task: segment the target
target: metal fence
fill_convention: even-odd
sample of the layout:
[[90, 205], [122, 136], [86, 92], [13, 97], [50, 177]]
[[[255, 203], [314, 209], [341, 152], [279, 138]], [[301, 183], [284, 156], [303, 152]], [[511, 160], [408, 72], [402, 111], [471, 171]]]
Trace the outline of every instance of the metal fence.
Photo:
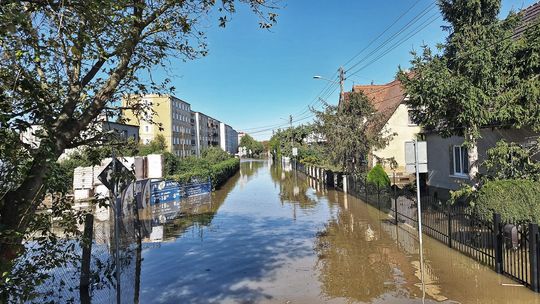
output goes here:
[[[491, 219], [482, 219], [475, 215], [466, 206], [454, 205], [431, 196], [421, 196], [422, 223], [423, 233], [472, 258], [488, 266], [497, 272], [505, 275], [537, 292], [540, 288], [540, 266], [538, 262], [540, 258], [540, 249], [538, 245], [540, 238], [537, 223], [512, 221], [502, 222], [500, 215], [494, 213]], [[396, 187], [381, 189], [367, 183], [365, 179], [326, 170], [317, 167], [300, 164], [296, 164], [296, 169], [319, 182], [346, 192], [358, 197], [394, 218], [395, 223], [409, 225], [415, 227], [418, 222], [416, 194]]]
[[[60, 263], [58, 267], [47, 270], [48, 279], [35, 287], [32, 298], [24, 301], [31, 303], [139, 303], [143, 242], [153, 242], [157, 231], [163, 233], [163, 229], [159, 230], [166, 222], [184, 215], [196, 214], [204, 203], [210, 200], [211, 185], [209, 181], [198, 183], [180, 184], [174, 189], [179, 193], [158, 193], [162, 196], [175, 197], [175, 200], [160, 203], [150, 204], [151, 195], [157, 195], [153, 192], [143, 193], [144, 189], [151, 191], [151, 187], [142, 187], [135, 183], [126, 188], [118, 200], [120, 207], [116, 208], [113, 203], [110, 208], [93, 206], [89, 208], [80, 229], [83, 233], [81, 239], [66, 239], [58, 244], [70, 251], [70, 262]], [[115, 212], [119, 212], [118, 232], [115, 234]], [[30, 262], [34, 257], [29, 255], [20, 258]], [[36, 246], [29, 242], [27, 246]], [[140, 202], [144, 198], [146, 203]]]

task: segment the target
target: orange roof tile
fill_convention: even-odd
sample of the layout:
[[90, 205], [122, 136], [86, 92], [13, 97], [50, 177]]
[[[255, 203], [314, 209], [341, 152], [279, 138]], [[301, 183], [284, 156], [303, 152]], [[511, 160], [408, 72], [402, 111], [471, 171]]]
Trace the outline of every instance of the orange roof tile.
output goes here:
[[[354, 85], [352, 91], [357, 93], [362, 92], [370, 99], [376, 111], [383, 114], [384, 122], [388, 121], [395, 111], [405, 98], [405, 92], [400, 81], [399, 80], [395, 80], [389, 83], [381, 85]], [[349, 91], [344, 95], [344, 100], [348, 100]]]
[[518, 37], [522, 35], [525, 30], [540, 18], [540, 1], [535, 3], [521, 11], [519, 13], [522, 17], [522, 21], [520, 25], [515, 29], [514, 33], [514, 37]]

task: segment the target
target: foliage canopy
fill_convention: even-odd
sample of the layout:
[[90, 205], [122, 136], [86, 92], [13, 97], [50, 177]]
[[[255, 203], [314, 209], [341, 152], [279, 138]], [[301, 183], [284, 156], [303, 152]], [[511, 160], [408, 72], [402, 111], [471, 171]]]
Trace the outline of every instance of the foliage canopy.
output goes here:
[[412, 67], [410, 72], [400, 71], [399, 76], [410, 98], [408, 104], [412, 107], [414, 120], [429, 131], [433, 131], [443, 136], [459, 135], [464, 136], [469, 148], [470, 178], [475, 178], [478, 171], [478, 163], [477, 142], [480, 137], [480, 129], [484, 127], [527, 127], [540, 128], [540, 71], [540, 28], [538, 19], [522, 36], [516, 37], [514, 31], [521, 21], [519, 15], [512, 13], [503, 20], [498, 20], [501, 4], [501, 0], [439, 0], [439, 4], [444, 20], [450, 24], [446, 29], [449, 33], [445, 43], [439, 45], [437, 52], [425, 46], [420, 53], [413, 52]]
[[368, 156], [372, 149], [381, 148], [387, 145], [393, 134], [389, 134], [383, 128], [385, 121], [382, 114], [376, 111], [368, 97], [361, 92], [351, 92], [340, 106], [329, 105], [322, 111], [314, 111], [316, 115], [315, 130], [325, 138], [325, 153], [328, 157], [332, 165], [336, 166], [350, 173], [358, 172], [367, 166]]

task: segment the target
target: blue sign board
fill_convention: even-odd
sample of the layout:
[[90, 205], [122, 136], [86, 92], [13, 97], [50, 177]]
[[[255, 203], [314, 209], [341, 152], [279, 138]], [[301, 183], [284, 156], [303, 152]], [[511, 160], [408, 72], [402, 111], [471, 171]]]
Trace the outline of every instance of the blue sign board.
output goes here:
[[150, 187], [151, 192], [150, 197], [150, 205], [153, 205], [163, 203], [179, 202], [181, 197], [180, 192], [180, 187], [178, 183], [174, 181], [168, 181], [162, 180], [164, 181], [152, 181]]
[[186, 184], [180, 184], [176, 181], [164, 180], [159, 181], [152, 181], [150, 185], [150, 205], [165, 203], [180, 202], [180, 199], [211, 193], [212, 188], [211, 186], [211, 182]]
[[211, 192], [211, 185], [210, 181], [205, 183], [181, 184], [180, 188], [180, 192], [182, 197], [189, 197], [196, 196], [204, 194], [207, 194]]

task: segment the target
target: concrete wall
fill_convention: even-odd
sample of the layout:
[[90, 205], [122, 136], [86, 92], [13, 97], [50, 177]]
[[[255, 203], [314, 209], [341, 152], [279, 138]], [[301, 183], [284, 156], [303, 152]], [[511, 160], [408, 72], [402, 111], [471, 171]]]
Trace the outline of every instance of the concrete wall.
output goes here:
[[[389, 158], [394, 157], [398, 164], [397, 172], [405, 172], [405, 142], [414, 140], [416, 136], [422, 129], [418, 126], [409, 124], [408, 113], [408, 107], [404, 104], [400, 104], [394, 113], [385, 125], [385, 129], [390, 133], [397, 133], [385, 148], [380, 150], [376, 150], [372, 153], [379, 158]], [[386, 166], [385, 171], [391, 172], [389, 166]], [[373, 160], [373, 165], [376, 164], [376, 157]]]
[[[453, 175], [453, 165], [452, 148], [455, 144], [458, 146], [464, 144], [464, 137], [454, 136], [447, 138], [443, 138], [435, 134], [426, 134], [428, 158], [428, 170], [429, 170], [427, 183], [431, 192], [437, 191], [441, 198], [448, 196], [448, 190], [455, 190], [459, 188], [462, 183], [470, 183], [469, 177], [462, 177]], [[486, 151], [496, 145], [497, 141], [504, 139], [509, 142], [514, 142], [520, 144], [525, 144], [533, 138], [539, 135], [527, 129], [515, 130], [497, 130], [485, 129], [481, 131], [482, 138], [478, 142], [479, 163], [486, 159]], [[540, 155], [536, 157], [540, 160]]]

